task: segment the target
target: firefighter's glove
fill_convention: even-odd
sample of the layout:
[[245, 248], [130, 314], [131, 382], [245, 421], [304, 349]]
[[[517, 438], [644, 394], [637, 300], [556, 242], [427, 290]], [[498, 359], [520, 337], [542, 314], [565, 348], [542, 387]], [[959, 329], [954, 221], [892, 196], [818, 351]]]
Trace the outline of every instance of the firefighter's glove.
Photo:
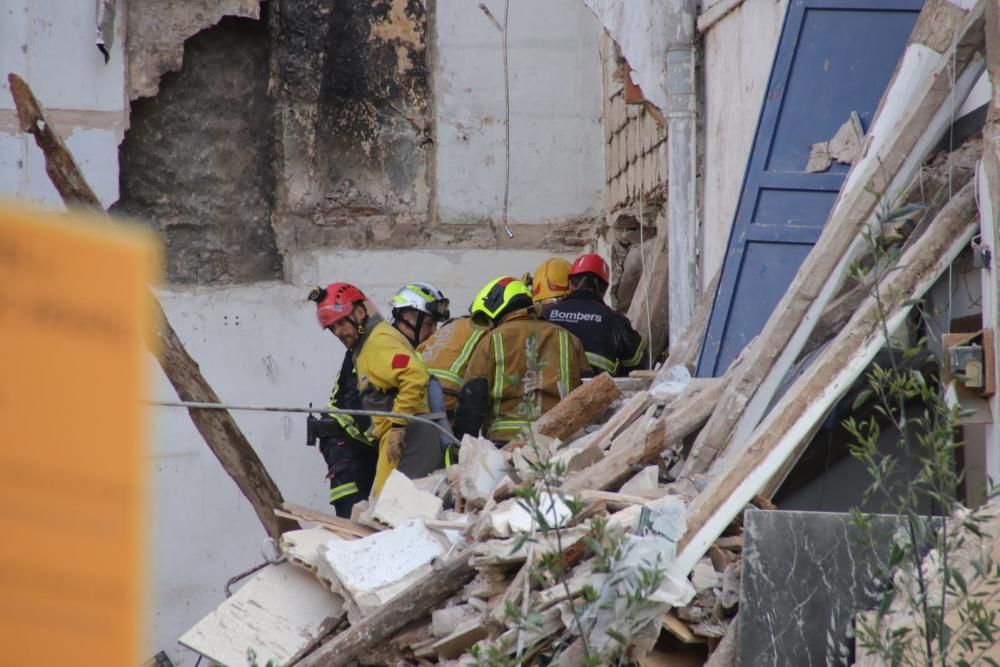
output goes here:
[[401, 459], [404, 447], [405, 431], [405, 427], [392, 427], [388, 432], [386, 440], [386, 453], [387, 459], [391, 465], [397, 465]]

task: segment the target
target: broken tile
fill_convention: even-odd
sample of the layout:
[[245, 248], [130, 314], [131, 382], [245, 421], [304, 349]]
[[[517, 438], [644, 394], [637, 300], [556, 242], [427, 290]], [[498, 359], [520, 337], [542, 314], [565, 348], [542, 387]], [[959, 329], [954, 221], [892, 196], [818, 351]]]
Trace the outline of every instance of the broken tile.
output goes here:
[[621, 487], [619, 493], [626, 495], [640, 496], [645, 492], [654, 490], [658, 487], [659, 475], [659, 470], [658, 466], [652, 465], [644, 468]]

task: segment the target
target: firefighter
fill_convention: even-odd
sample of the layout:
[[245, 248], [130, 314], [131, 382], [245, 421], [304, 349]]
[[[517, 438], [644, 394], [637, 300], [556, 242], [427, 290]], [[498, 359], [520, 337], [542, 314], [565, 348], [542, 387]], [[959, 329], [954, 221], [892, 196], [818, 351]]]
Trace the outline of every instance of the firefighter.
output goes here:
[[436, 331], [439, 324], [449, 319], [449, 301], [440, 290], [428, 283], [420, 282], [406, 283], [392, 298], [390, 304], [393, 325], [405, 336], [412, 346], [416, 348]]
[[[360, 398], [364, 409], [394, 412], [409, 415], [424, 416], [429, 412], [427, 388], [430, 377], [424, 365], [403, 334], [385, 321], [357, 287], [345, 283], [337, 283], [329, 286], [316, 307], [321, 326], [332, 331], [350, 352], [355, 364]], [[376, 416], [372, 418], [371, 434], [378, 443], [378, 454], [372, 492], [377, 497], [391, 470], [396, 469], [412, 478], [422, 477], [443, 465], [443, 458], [437, 429], [433, 426], [399, 417]]]
[[453, 420], [465, 371], [472, 354], [481, 339], [486, 332], [485, 328], [474, 326], [469, 316], [463, 316], [448, 322], [417, 348], [431, 375], [439, 381], [443, 391], [445, 408], [450, 420]]
[[542, 311], [542, 318], [567, 329], [580, 339], [584, 346], [589, 363], [595, 372], [605, 371], [614, 376], [627, 376], [630, 370], [649, 368], [646, 342], [632, 326], [628, 318], [606, 305], [603, 300], [609, 283], [609, 271], [607, 263], [598, 254], [584, 254], [574, 262], [569, 272], [570, 292], [558, 302], [544, 307]]
[[[329, 501], [339, 516], [350, 517], [351, 510], [356, 503], [368, 497], [372, 487], [378, 454], [377, 443], [367, 432], [371, 425], [370, 417], [354, 416], [331, 412], [321, 418], [315, 418], [310, 415], [307, 422], [308, 444], [318, 442], [320, 450], [327, 464], [330, 489]], [[362, 409], [353, 357], [348, 350], [330, 395], [329, 407], [333, 409]], [[324, 288], [318, 287], [312, 290], [308, 298], [319, 306], [338, 285], [334, 284]], [[320, 325], [328, 329], [329, 318], [320, 317]]]
[[538, 266], [531, 280], [532, 296], [535, 303], [542, 307], [555, 302], [566, 295], [570, 291], [569, 276], [571, 266], [569, 262], [563, 258], [553, 257], [546, 260]]
[[482, 433], [494, 442], [505, 443], [521, 434], [525, 428], [581, 383], [581, 374], [588, 368], [583, 347], [579, 340], [564, 329], [538, 319], [530, 292], [524, 283], [511, 277], [502, 277], [489, 282], [475, 297], [470, 312], [474, 324], [493, 327], [473, 352], [466, 370], [455, 419], [456, 436]]

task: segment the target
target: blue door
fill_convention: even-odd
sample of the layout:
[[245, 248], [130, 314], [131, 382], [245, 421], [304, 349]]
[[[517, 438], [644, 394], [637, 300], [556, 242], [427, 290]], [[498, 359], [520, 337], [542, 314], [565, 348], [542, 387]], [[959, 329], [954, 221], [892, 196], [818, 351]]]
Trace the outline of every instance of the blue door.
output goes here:
[[838, 163], [822, 174], [805, 172], [812, 144], [830, 140], [853, 111], [858, 113], [865, 132], [904, 50], [923, 0], [790, 0], [728, 245], [713, 308], [699, 358], [697, 376], [721, 376], [744, 346], [760, 332], [822, 230], [849, 167]]

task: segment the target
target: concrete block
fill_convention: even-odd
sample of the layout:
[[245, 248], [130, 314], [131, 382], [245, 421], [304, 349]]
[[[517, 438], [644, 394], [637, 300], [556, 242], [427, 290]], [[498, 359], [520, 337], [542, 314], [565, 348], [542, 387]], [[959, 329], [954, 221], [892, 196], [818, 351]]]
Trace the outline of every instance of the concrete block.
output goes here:
[[466, 435], [463, 439], [459, 452], [459, 462], [457, 466], [458, 492], [470, 502], [485, 502], [492, 494], [510, 466], [506, 456], [489, 440]]
[[644, 468], [631, 479], [622, 486], [619, 491], [621, 494], [628, 495], [640, 496], [645, 492], [658, 488], [659, 469], [656, 465], [652, 465]]
[[344, 596], [350, 621], [354, 623], [372, 613], [398, 595], [415, 581], [432, 570], [430, 562], [443, 555], [450, 546], [444, 537], [428, 529], [419, 518], [402, 523], [393, 529], [352, 541], [332, 540], [320, 547], [319, 575], [332, 581], [336, 592]]
[[721, 574], [717, 572], [709, 559], [705, 558], [695, 565], [691, 575], [691, 582], [697, 592], [722, 587], [722, 578]]
[[436, 519], [442, 508], [443, 501], [428, 491], [419, 489], [415, 483], [397, 470], [393, 470], [388, 477], [381, 493], [376, 501], [373, 512], [374, 518], [392, 527], [396, 527], [405, 521], [412, 518]]
[[464, 623], [448, 636], [433, 644], [432, 649], [445, 658], [452, 659], [457, 658], [478, 641], [487, 637], [488, 631], [480, 619], [472, 619]]

